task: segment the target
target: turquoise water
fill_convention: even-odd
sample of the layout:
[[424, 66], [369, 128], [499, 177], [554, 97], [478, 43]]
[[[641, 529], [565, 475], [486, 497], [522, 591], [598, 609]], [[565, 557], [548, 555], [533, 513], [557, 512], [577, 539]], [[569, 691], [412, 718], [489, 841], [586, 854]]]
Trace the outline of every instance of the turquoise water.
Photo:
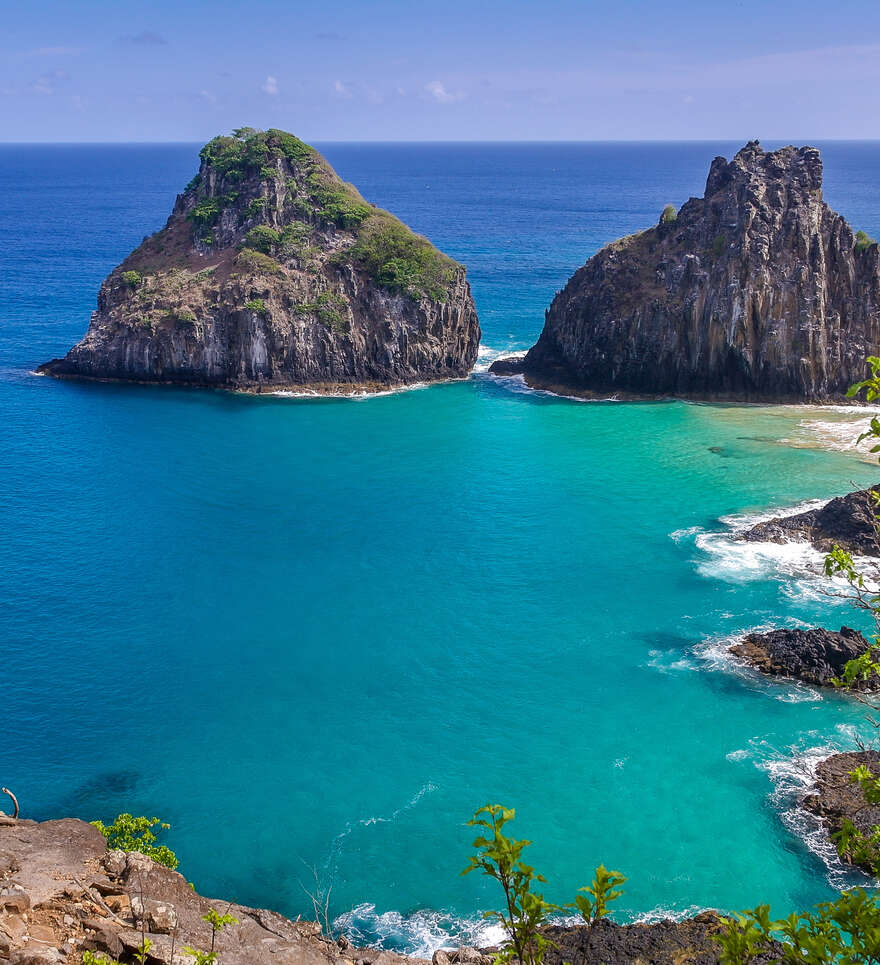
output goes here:
[[[122, 809], [160, 814], [174, 825], [168, 840], [199, 890], [297, 915], [310, 913], [311, 866], [332, 889], [332, 907], [350, 929], [399, 947], [423, 950], [476, 919], [496, 898], [482, 880], [458, 877], [469, 852], [468, 815], [489, 799], [517, 807], [517, 831], [529, 838], [552, 899], [568, 900], [601, 860], [629, 875], [623, 915], [772, 902], [777, 913], [814, 903], [855, 878], [823, 859], [811, 829], [791, 807], [816, 749], [850, 744], [861, 713], [838, 696], [758, 680], [718, 658], [723, 637], [774, 621], [852, 621], [804, 570], [809, 554], [738, 547], [722, 517], [831, 496], [878, 474], [851, 454], [818, 448], [838, 414], [820, 410], [574, 402], [526, 392], [479, 372], [468, 381], [364, 400], [258, 399], [211, 392], [57, 382], [28, 374], [35, 364], [63, 351], [84, 331], [100, 280], [143, 235], [159, 226], [195, 166], [196, 148], [184, 146], [0, 148], [0, 601], [0, 680], [4, 717], [0, 781], [16, 790], [29, 816], [111, 817]], [[701, 192], [709, 159], [735, 145], [325, 146], [326, 154], [345, 177], [468, 264], [487, 351], [524, 348], [535, 339], [552, 293], [600, 243], [654, 221], [664, 204]], [[834, 144], [825, 147], [827, 198], [859, 227], [880, 233], [880, 204], [872, 187], [880, 146]]]

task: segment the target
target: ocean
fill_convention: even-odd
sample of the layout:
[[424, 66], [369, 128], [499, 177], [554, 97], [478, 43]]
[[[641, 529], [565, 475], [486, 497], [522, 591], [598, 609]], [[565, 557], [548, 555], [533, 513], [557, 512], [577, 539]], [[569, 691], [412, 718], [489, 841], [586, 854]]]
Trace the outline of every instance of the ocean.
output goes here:
[[[628, 875], [620, 919], [772, 904], [774, 915], [809, 906], [863, 877], [842, 867], [796, 802], [820, 756], [873, 732], [858, 706], [835, 693], [761, 679], [726, 658], [726, 644], [751, 628], [787, 624], [861, 625], [857, 614], [828, 596], [811, 550], [736, 543], [734, 530], [763, 515], [876, 481], [879, 471], [851, 448], [864, 413], [825, 409], [572, 401], [487, 375], [490, 359], [533, 344], [553, 293], [603, 243], [656, 222], [663, 207], [702, 193], [711, 157], [735, 153], [738, 144], [335, 144], [318, 145], [341, 175], [467, 266], [485, 337], [476, 371], [469, 380], [362, 399], [255, 398], [210, 391], [54, 381], [31, 374], [36, 364], [64, 353], [85, 331], [101, 280], [143, 236], [159, 228], [197, 165], [198, 145], [1, 146], [0, 154], [0, 667], [4, 738], [0, 745], [0, 782], [18, 793], [25, 816], [112, 819], [120, 810], [158, 815], [173, 824], [165, 839], [200, 892], [302, 916], [312, 912], [308, 891], [332, 886], [331, 912], [354, 938], [425, 953], [452, 938], [486, 939], [479, 914], [500, 899], [487, 879], [461, 876], [474, 834], [464, 823], [482, 803], [499, 802], [518, 809], [512, 832], [532, 840], [531, 862], [548, 877], [547, 898], [568, 902], [600, 861]], [[879, 143], [823, 143], [827, 200], [856, 227], [880, 235]]]

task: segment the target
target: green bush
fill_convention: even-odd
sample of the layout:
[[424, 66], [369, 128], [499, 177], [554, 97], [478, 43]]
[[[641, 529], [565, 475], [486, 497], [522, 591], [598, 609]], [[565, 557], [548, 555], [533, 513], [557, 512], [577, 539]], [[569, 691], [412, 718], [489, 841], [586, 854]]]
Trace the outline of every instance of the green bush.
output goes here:
[[716, 236], [713, 242], [713, 252], [716, 257], [720, 257], [725, 251], [728, 244], [726, 235], [722, 233]]
[[677, 211], [674, 205], [668, 203], [664, 208], [660, 220], [660, 224], [667, 224], [674, 223], [677, 219]]
[[265, 254], [272, 254], [280, 241], [280, 232], [267, 225], [258, 225], [248, 231], [245, 237], [245, 246], [256, 250]]
[[140, 273], [134, 270], [127, 270], [121, 273], [121, 279], [125, 285], [133, 289], [138, 287], [142, 279]]
[[861, 253], [877, 243], [876, 239], [871, 238], [865, 231], [861, 230], [856, 232], [855, 239], [855, 250]]
[[274, 274], [280, 273], [281, 267], [277, 260], [270, 256], [248, 247], [243, 247], [236, 258], [236, 265], [246, 271], [255, 273]]
[[221, 210], [221, 199], [217, 197], [211, 197], [204, 199], [197, 203], [187, 216], [193, 223], [197, 229], [204, 228], [211, 228], [219, 217]]
[[249, 310], [265, 316], [269, 313], [263, 299], [256, 298], [248, 300], [245, 304], [245, 308]]
[[285, 255], [297, 254], [301, 254], [307, 242], [312, 230], [311, 226], [302, 222], [292, 222], [285, 226], [281, 233], [279, 241], [279, 248], [281, 253]]
[[263, 197], [259, 197], [250, 201], [245, 210], [248, 217], [257, 217], [264, 211], [268, 203], [268, 198]]
[[392, 292], [405, 294], [415, 298], [423, 296], [438, 299], [446, 292], [455, 272], [456, 264], [437, 250], [424, 238], [414, 233], [392, 216], [384, 212], [373, 213], [362, 227], [356, 242], [344, 255], [349, 261], [363, 269], [383, 287]]
[[178, 860], [175, 854], [166, 845], [156, 845], [157, 836], [152, 829], [157, 827], [159, 831], [169, 830], [170, 825], [155, 817], [149, 818], [144, 816], [134, 817], [129, 813], [122, 813], [108, 826], [99, 820], [92, 823], [107, 840], [108, 848], [145, 854], [161, 864], [173, 869], [177, 867]]

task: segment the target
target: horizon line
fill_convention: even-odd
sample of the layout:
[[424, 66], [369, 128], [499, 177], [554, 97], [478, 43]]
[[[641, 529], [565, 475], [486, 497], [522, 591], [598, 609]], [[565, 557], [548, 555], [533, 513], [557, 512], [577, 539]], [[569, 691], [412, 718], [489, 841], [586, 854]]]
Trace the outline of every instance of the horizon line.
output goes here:
[[[315, 144], [366, 145], [536, 145], [549, 144], [568, 145], [593, 144], [671, 144], [745, 143], [750, 140], [804, 144], [814, 141], [818, 143], [861, 143], [868, 144], [880, 142], [880, 137], [874, 138], [841, 137], [789, 138], [774, 137], [761, 138], [721, 137], [681, 138], [596, 138], [573, 139], [567, 138], [523, 139], [335, 139], [316, 138], [307, 142]], [[0, 140], [0, 147], [67, 146], [176, 146], [205, 145], [205, 140], [141, 140], [46, 140], [26, 141]]]

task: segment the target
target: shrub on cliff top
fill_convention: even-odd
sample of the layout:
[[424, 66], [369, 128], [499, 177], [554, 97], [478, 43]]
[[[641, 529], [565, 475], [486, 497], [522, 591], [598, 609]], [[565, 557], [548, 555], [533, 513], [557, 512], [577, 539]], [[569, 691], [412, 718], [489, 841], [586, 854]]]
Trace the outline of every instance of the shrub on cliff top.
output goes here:
[[664, 208], [660, 220], [661, 224], [667, 224], [674, 223], [677, 219], [677, 210], [673, 204], [667, 204]]
[[121, 279], [125, 285], [131, 288], [135, 288], [141, 283], [141, 276], [139, 272], [132, 270], [128, 270], [121, 273]]
[[156, 827], [161, 831], [169, 829], [170, 825], [161, 821], [156, 817], [148, 818], [144, 816], [134, 817], [129, 813], [122, 813], [108, 826], [99, 820], [91, 822], [107, 840], [108, 848], [145, 854], [161, 864], [172, 869], [177, 868], [178, 860], [175, 854], [166, 845], [156, 845], [157, 836], [152, 829]]
[[866, 250], [873, 245], [877, 244], [876, 239], [871, 238], [865, 231], [861, 230], [856, 232], [855, 239], [855, 249], [858, 253]]
[[245, 237], [245, 245], [265, 254], [270, 254], [274, 251], [278, 244], [280, 239], [280, 232], [267, 225], [258, 225], [248, 231]]
[[438, 299], [446, 292], [455, 272], [456, 264], [436, 249], [424, 238], [414, 233], [387, 212], [376, 212], [362, 227], [356, 242], [345, 254], [347, 259], [367, 272], [380, 285], [390, 291], [418, 298], [422, 296]]

